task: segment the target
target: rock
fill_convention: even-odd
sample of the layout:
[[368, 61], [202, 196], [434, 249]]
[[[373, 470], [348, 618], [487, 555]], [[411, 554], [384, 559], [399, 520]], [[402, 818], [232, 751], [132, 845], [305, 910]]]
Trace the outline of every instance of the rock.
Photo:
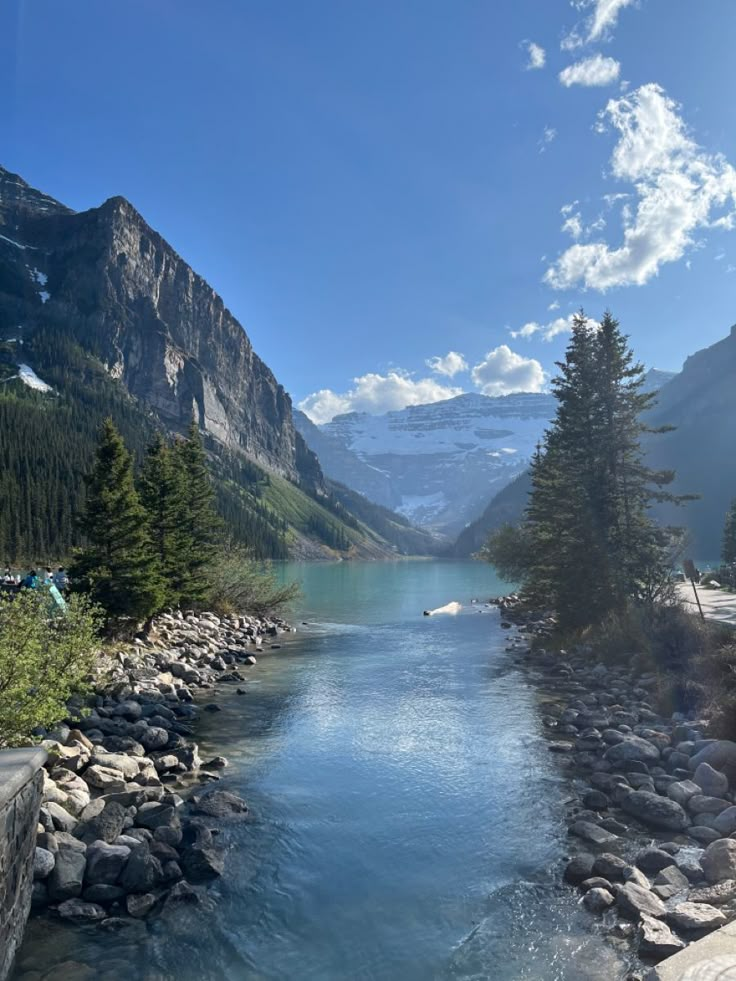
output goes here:
[[[97, 766], [120, 773], [129, 781], [137, 779], [139, 771], [139, 766], [136, 760], [122, 753], [101, 753], [97, 751], [90, 760], [91, 766]], [[88, 770], [83, 775], [86, 779]]]
[[147, 726], [145, 730], [140, 735], [139, 739], [145, 749], [151, 751], [161, 749], [166, 746], [169, 741], [169, 734], [166, 729], [153, 726]]
[[725, 837], [736, 832], [736, 806], [730, 806], [720, 813], [713, 819], [712, 824], [715, 830]]
[[122, 791], [126, 789], [126, 782], [121, 772], [98, 765], [92, 765], [87, 768], [83, 774], [83, 778], [89, 785], [107, 792]]
[[81, 823], [75, 830], [75, 835], [87, 843], [100, 840], [109, 843], [114, 842], [121, 833], [125, 824], [126, 812], [122, 805], [114, 801], [103, 802], [103, 808], [93, 817]]
[[178, 814], [174, 808], [158, 802], [148, 802], [141, 805], [138, 809], [135, 820], [137, 825], [153, 830], [162, 827], [179, 827], [180, 823]]
[[676, 866], [674, 857], [667, 852], [658, 848], [653, 847], [649, 847], [640, 850], [637, 854], [635, 860], [636, 865], [644, 871], [650, 873], [657, 873], [671, 866]]
[[730, 802], [721, 798], [707, 797], [703, 795], [696, 795], [689, 800], [688, 805], [688, 810], [694, 814], [709, 814], [718, 815], [730, 808], [731, 806]]
[[683, 808], [674, 801], [651, 792], [639, 790], [630, 792], [621, 800], [622, 809], [636, 817], [645, 824], [655, 827], [681, 831], [688, 827], [690, 822]]
[[623, 880], [626, 882], [632, 882], [644, 889], [648, 890], [652, 888], [651, 884], [647, 876], [640, 870], [634, 866], [627, 866], [623, 871]]
[[728, 779], [725, 774], [715, 769], [707, 762], [702, 762], [697, 767], [693, 776], [693, 780], [701, 789], [704, 795], [718, 798], [722, 798], [728, 791], [729, 784]]
[[677, 866], [691, 883], [701, 882], [704, 877], [704, 873], [699, 858], [692, 854], [680, 852], [675, 857], [675, 862]]
[[100, 883], [98, 884], [85, 887], [82, 894], [82, 899], [87, 902], [104, 905], [109, 905], [123, 898], [125, 894], [123, 889], [119, 886]]
[[224, 870], [224, 860], [221, 853], [210, 847], [194, 845], [183, 851], [181, 859], [181, 866], [186, 877], [194, 882], [201, 881], [221, 875]]
[[688, 760], [690, 768], [693, 774], [702, 763], [706, 763], [716, 770], [723, 772], [730, 783], [736, 783], [736, 743], [725, 740], [717, 740], [707, 744]]
[[249, 811], [246, 802], [241, 798], [227, 791], [215, 791], [198, 798], [193, 798], [193, 813], [221, 819], [244, 816]]
[[667, 790], [667, 796], [682, 806], [685, 807], [691, 798], [702, 793], [700, 786], [691, 780], [685, 780], [683, 781], [677, 781], [668, 785]]
[[727, 880], [736, 879], [736, 841], [729, 838], [718, 840], [707, 847], [701, 859], [702, 868], [706, 878], [711, 883], [717, 883]]
[[150, 892], [145, 894], [129, 895], [126, 898], [126, 909], [129, 915], [138, 918], [143, 918], [152, 910], [157, 901], [156, 896]]
[[44, 880], [50, 875], [55, 865], [55, 855], [50, 851], [44, 848], [36, 846], [34, 855], [33, 874], [34, 881]]
[[221, 769], [227, 767], [229, 764], [227, 759], [222, 756], [217, 756], [209, 761], [202, 764], [202, 768], [207, 769]]
[[702, 903], [684, 902], [674, 907], [667, 915], [667, 919], [678, 929], [684, 931], [696, 931], [712, 930], [723, 925], [728, 921], [721, 911], [710, 905]]
[[639, 953], [656, 961], [675, 955], [687, 945], [675, 935], [666, 924], [644, 912], [641, 919], [639, 942]]
[[578, 885], [591, 877], [596, 860], [592, 854], [582, 853], [570, 860], [565, 870], [563, 877], [566, 882], [572, 885]]
[[162, 871], [160, 863], [150, 852], [147, 846], [140, 846], [132, 851], [120, 879], [120, 884], [127, 893], [147, 893], [161, 881]]
[[688, 889], [690, 884], [688, 878], [674, 865], [660, 871], [654, 879], [654, 886], [663, 886], [665, 885], [674, 887], [679, 890]]
[[705, 903], [715, 907], [729, 903], [736, 898], [736, 880], [724, 880], [724, 881], [711, 885], [691, 890], [688, 897], [689, 901], [695, 903]]
[[609, 747], [604, 754], [604, 759], [613, 764], [618, 764], [626, 762], [655, 763], [660, 760], [660, 752], [658, 748], [646, 740], [634, 735], [627, 735], [623, 741]]
[[632, 882], [627, 882], [617, 890], [616, 903], [622, 914], [632, 919], [637, 920], [645, 913], [656, 918], [663, 918], [666, 912], [664, 904], [654, 893]]
[[599, 876], [595, 876], [583, 881], [580, 885], [581, 892], [586, 892], [594, 888], [599, 888], [607, 890], [611, 893], [612, 889], [611, 883], [606, 879]]
[[608, 890], [598, 887], [594, 887], [585, 893], [583, 900], [583, 905], [590, 911], [596, 913], [600, 913], [614, 904], [615, 900], [613, 896]]
[[600, 846], [609, 844], [618, 840], [618, 836], [601, 828], [597, 825], [588, 821], [580, 820], [573, 823], [569, 829], [570, 833], [584, 840]]
[[52, 902], [62, 902], [68, 899], [77, 897], [81, 894], [86, 862], [85, 853], [70, 847], [60, 847], [55, 860], [55, 865], [48, 878], [48, 885], [49, 897]]
[[75, 818], [59, 804], [49, 800], [43, 807], [51, 817], [55, 829], [67, 832], [72, 832], [78, 823], [76, 818]]
[[91, 844], [87, 851], [87, 865], [85, 875], [85, 885], [107, 884], [111, 885], [116, 883], [127, 863], [131, 852], [130, 847], [109, 844], [103, 841], [99, 840]]
[[89, 922], [98, 921], [104, 919], [107, 915], [106, 911], [100, 906], [93, 903], [83, 901], [77, 898], [71, 898], [58, 905], [58, 914], [64, 919], [70, 919], [79, 922]]
[[199, 903], [200, 899], [199, 894], [187, 882], [177, 882], [170, 890], [166, 898], [165, 907], [168, 908], [182, 904], [194, 904]]
[[582, 801], [585, 807], [596, 811], [605, 810], [611, 805], [609, 799], [602, 791], [596, 790], [590, 790], [584, 794]]
[[592, 874], [599, 875], [611, 881], [623, 881], [623, 874], [628, 865], [626, 861], [618, 856], [610, 853], [603, 853], [594, 860], [592, 867]]
[[719, 839], [722, 836], [712, 828], [702, 825], [696, 825], [688, 829], [688, 835], [703, 845], [707, 845]]

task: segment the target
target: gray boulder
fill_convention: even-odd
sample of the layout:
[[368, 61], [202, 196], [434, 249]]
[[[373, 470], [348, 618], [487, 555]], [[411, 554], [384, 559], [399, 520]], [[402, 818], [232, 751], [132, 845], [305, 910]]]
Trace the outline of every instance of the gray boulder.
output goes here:
[[159, 861], [150, 852], [147, 846], [141, 846], [131, 851], [130, 857], [120, 878], [120, 884], [127, 893], [146, 893], [153, 889], [162, 880], [162, 869]]
[[656, 961], [672, 956], [685, 948], [686, 944], [672, 932], [668, 926], [660, 920], [653, 917], [644, 912], [641, 916], [639, 940], [639, 952], [643, 955]]
[[109, 843], [113, 843], [121, 833], [125, 824], [126, 812], [122, 805], [114, 801], [103, 802], [103, 807], [96, 815], [78, 825], [75, 831], [75, 835], [87, 843], [99, 840]]
[[116, 883], [124, 868], [131, 853], [131, 849], [124, 846], [109, 844], [100, 840], [90, 845], [87, 851], [87, 864], [85, 876], [85, 884], [90, 885], [106, 884], [111, 885]]
[[676, 865], [675, 859], [670, 853], [655, 847], [647, 847], [638, 852], [635, 859], [636, 865], [644, 871], [648, 873], [657, 873], [669, 867]]
[[192, 846], [183, 851], [181, 859], [181, 866], [185, 876], [193, 882], [203, 881], [221, 875], [224, 870], [224, 860], [221, 853], [213, 848], [204, 846]]
[[70, 847], [60, 847], [56, 858], [54, 867], [47, 880], [49, 897], [52, 902], [62, 902], [68, 899], [77, 897], [81, 894], [86, 862], [85, 853]]
[[706, 763], [716, 770], [723, 772], [730, 783], [736, 783], [736, 742], [725, 740], [717, 740], [710, 742], [704, 741], [706, 744], [690, 757], [689, 766], [693, 774], [702, 763]]
[[55, 855], [50, 851], [44, 848], [36, 846], [34, 855], [33, 876], [35, 881], [43, 880], [47, 878], [53, 870], [55, 863]]
[[238, 796], [227, 791], [216, 791], [194, 799], [193, 813], [221, 819], [245, 816], [248, 811], [247, 803]]
[[702, 789], [698, 784], [690, 780], [678, 781], [669, 784], [666, 792], [668, 797], [684, 807], [692, 797], [702, 794]]
[[180, 824], [179, 817], [175, 808], [159, 802], [146, 802], [139, 807], [135, 819], [137, 825], [153, 830], [163, 827], [179, 828]]
[[597, 913], [601, 913], [614, 904], [615, 900], [613, 895], [607, 890], [601, 887], [594, 887], [586, 892], [583, 898], [583, 904], [590, 912]]
[[726, 838], [714, 842], [706, 848], [701, 858], [701, 865], [706, 878], [711, 883], [717, 883], [727, 880], [736, 879], [736, 840]]
[[644, 913], [656, 918], [664, 918], [666, 911], [664, 904], [654, 893], [632, 882], [627, 882], [617, 890], [616, 903], [623, 916], [637, 921]]
[[725, 810], [718, 814], [711, 822], [714, 829], [724, 837], [733, 834], [736, 830], [736, 806], [730, 806]]
[[722, 798], [728, 791], [729, 784], [728, 779], [725, 774], [715, 769], [708, 762], [701, 762], [697, 767], [693, 776], [693, 780], [701, 789], [703, 794], [711, 797]]
[[649, 791], [640, 790], [631, 792], [623, 797], [621, 801], [621, 806], [623, 810], [637, 818], [644, 823], [653, 827], [681, 831], [686, 829], [690, 823], [689, 819], [683, 808], [675, 801], [660, 796]]
[[628, 762], [654, 763], [660, 760], [660, 752], [658, 748], [646, 740], [634, 735], [627, 735], [623, 741], [609, 747], [604, 754], [604, 759], [613, 764], [620, 764]]
[[736, 898], [736, 880], [724, 880], [724, 881], [711, 885], [692, 890], [689, 892], [689, 900], [694, 903], [704, 903], [713, 906], [719, 906], [729, 903]]
[[599, 827], [598, 825], [588, 821], [580, 820], [573, 823], [570, 828], [570, 833], [586, 841], [599, 846], [610, 844], [618, 840], [618, 836]]
[[727, 923], [726, 917], [721, 911], [708, 904], [689, 902], [683, 902], [674, 907], [667, 915], [668, 921], [681, 931], [696, 931], [713, 930]]
[[593, 870], [594, 864], [596, 860], [593, 855], [586, 853], [581, 853], [573, 858], [567, 865], [563, 876], [565, 881], [572, 885], [578, 885], [591, 877]]
[[104, 919], [107, 915], [106, 911], [100, 906], [93, 903], [85, 902], [77, 898], [71, 898], [61, 903], [58, 907], [58, 912], [62, 919], [69, 919], [78, 922], [92, 922]]
[[84, 888], [82, 895], [83, 901], [102, 905], [108, 905], [123, 898], [125, 894], [123, 889], [120, 886], [101, 883], [95, 885], [91, 885]]

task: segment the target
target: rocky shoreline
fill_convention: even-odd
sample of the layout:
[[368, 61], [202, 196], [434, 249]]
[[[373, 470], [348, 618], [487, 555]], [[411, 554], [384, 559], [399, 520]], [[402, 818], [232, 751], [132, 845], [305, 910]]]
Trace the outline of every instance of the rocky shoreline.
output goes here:
[[[160, 615], [132, 647], [106, 660], [93, 696], [69, 706], [69, 720], [48, 733], [42, 743], [48, 753], [34, 867], [33, 915], [52, 915], [74, 923], [97, 923], [106, 930], [117, 931], [135, 926], [145, 929], [142, 920], [175, 910], [178, 905], [199, 903], [203, 888], [224, 871], [223, 851], [216, 845], [220, 822], [245, 819], [248, 809], [241, 797], [212, 787], [227, 762], [222, 756], [202, 762], [193, 735], [198, 711], [194, 698], [221, 683], [243, 684], [246, 670], [256, 664], [255, 653], [280, 647], [277, 636], [293, 629], [280, 618], [173, 613]], [[22, 956], [18, 976], [26, 980], [40, 975], [23, 969]], [[203, 706], [203, 711], [218, 709], [212, 702]]]
[[645, 978], [648, 968], [736, 918], [736, 743], [704, 737], [705, 723], [678, 713], [664, 719], [655, 709], [659, 679], [655, 674], [638, 674], [631, 666], [602, 664], [588, 646], [565, 652], [544, 646], [556, 624], [551, 614], [529, 616], [521, 612], [517, 595], [493, 601], [499, 607], [503, 626], [513, 632], [507, 649], [545, 697], [544, 727], [549, 751], [556, 756], [573, 790], [565, 817], [570, 837], [570, 857], [560, 877], [578, 892], [583, 907], [600, 918], [598, 927], [616, 947], [639, 957], [645, 968], [631, 970], [629, 981]]

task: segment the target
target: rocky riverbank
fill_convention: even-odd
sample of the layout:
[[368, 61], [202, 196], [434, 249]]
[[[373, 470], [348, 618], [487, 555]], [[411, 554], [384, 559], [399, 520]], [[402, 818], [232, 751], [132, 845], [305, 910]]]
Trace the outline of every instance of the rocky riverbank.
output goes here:
[[[256, 664], [255, 653], [279, 647], [278, 634], [293, 629], [281, 619], [176, 613], [159, 616], [131, 648], [105, 659], [94, 696], [69, 706], [70, 716], [42, 741], [48, 753], [34, 869], [33, 908], [35, 914], [51, 915], [77, 923], [99, 923], [101, 929], [122, 930], [143, 920], [199, 901], [202, 888], [224, 871], [224, 856], [216, 841], [221, 821], [246, 819], [248, 807], [240, 797], [211, 787], [228, 761], [221, 757], [202, 762], [194, 736], [198, 708], [194, 698], [221, 683], [231, 682], [244, 695], [245, 670]], [[218, 709], [200, 700], [204, 711]]]
[[[565, 882], [580, 893], [580, 902], [599, 919], [599, 927], [615, 944], [637, 952], [644, 964], [655, 963], [683, 949], [688, 944], [736, 918], [736, 743], [706, 738], [705, 722], [676, 713], [667, 719], [657, 712], [658, 676], [638, 673], [631, 664], [602, 664], [588, 646], [565, 652], [548, 646], [555, 624], [553, 615], [530, 616], [520, 613], [516, 596], [498, 600], [502, 621], [513, 632], [508, 649], [545, 697], [544, 722], [550, 752], [556, 755], [574, 790], [565, 814], [570, 838], [570, 859], [562, 874]], [[628, 976], [633, 981], [643, 975], [636, 970]]]

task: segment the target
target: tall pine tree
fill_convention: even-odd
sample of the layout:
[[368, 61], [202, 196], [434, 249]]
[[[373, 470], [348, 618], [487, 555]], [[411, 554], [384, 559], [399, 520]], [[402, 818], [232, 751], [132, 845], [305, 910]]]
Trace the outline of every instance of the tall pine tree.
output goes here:
[[663, 538], [648, 514], [654, 500], [673, 499], [664, 489], [673, 478], [672, 472], [654, 472], [644, 464], [641, 436], [649, 430], [641, 418], [656, 396], [643, 392], [644, 368], [635, 362], [627, 341], [613, 317], [607, 312], [600, 326], [591, 324], [582, 313], [574, 321], [572, 338], [552, 388], [558, 401], [556, 418], [532, 464], [532, 490], [526, 512], [524, 530], [529, 546], [529, 569], [523, 586], [532, 604], [555, 607], [564, 628], [575, 628], [600, 621], [607, 613], [623, 609], [628, 601], [648, 591], [653, 574], [660, 574]]
[[186, 530], [187, 507], [185, 486], [182, 472], [172, 450], [159, 433], [148, 448], [138, 482], [140, 497], [148, 519], [150, 537], [157, 560], [158, 571], [162, 580], [166, 605], [176, 606], [180, 602], [184, 583], [188, 580], [187, 569], [189, 551]]
[[178, 440], [174, 447], [173, 454], [179, 478], [184, 490], [180, 527], [183, 538], [183, 572], [181, 588], [181, 600], [183, 604], [198, 604], [205, 599], [209, 591], [212, 566], [222, 534], [222, 523], [216, 512], [214, 504], [215, 498], [202, 439], [194, 417], [189, 427], [186, 439]]
[[103, 425], [92, 471], [86, 479], [87, 490], [86, 507], [80, 524], [87, 543], [77, 553], [70, 572], [73, 581], [105, 609], [112, 620], [129, 617], [141, 621], [160, 609], [163, 599], [163, 591], [149, 534], [146, 513], [140, 502], [134, 483], [131, 457], [111, 419], [107, 419]]

